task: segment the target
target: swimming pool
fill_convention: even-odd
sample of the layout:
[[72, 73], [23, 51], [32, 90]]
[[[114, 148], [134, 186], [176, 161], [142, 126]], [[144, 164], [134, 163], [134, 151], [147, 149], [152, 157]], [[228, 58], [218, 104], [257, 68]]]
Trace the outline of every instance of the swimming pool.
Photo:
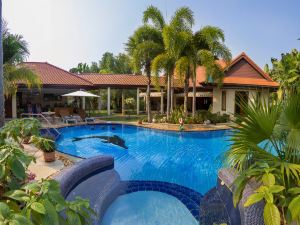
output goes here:
[[76, 156], [86, 158], [102, 154], [111, 155], [115, 158], [115, 168], [120, 175], [122, 180], [139, 180], [160, 181], [178, 184], [194, 190], [203, 194], [216, 185], [217, 176], [217, 172], [221, 165], [221, 156], [228, 148], [228, 143], [226, 140], [230, 131], [226, 130], [199, 132], [182, 132], [162, 131], [127, 125], [111, 124], [93, 125], [79, 126], [60, 128], [62, 134], [56, 143], [59, 151]]
[[102, 222], [98, 224], [105, 225], [110, 225], [139, 224], [148, 225], [152, 224], [159, 225], [196, 225], [200, 224], [197, 221], [180, 201], [174, 197], [164, 193], [151, 191], [145, 192], [141, 191], [121, 196], [109, 207], [104, 217]]

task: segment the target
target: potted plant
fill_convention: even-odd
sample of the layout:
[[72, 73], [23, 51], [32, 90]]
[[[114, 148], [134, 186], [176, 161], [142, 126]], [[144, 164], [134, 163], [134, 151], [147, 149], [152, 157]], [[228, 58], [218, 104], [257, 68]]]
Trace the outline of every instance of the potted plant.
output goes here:
[[32, 136], [31, 141], [36, 147], [43, 151], [44, 158], [45, 162], [51, 162], [55, 161], [55, 145], [54, 141], [48, 138], [45, 138], [36, 136]]

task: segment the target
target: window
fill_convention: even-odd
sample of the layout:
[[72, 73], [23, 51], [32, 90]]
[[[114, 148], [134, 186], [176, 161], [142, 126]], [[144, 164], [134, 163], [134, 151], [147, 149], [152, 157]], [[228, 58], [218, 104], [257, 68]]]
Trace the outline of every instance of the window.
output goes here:
[[226, 111], [226, 91], [222, 91], [222, 106], [221, 110], [224, 111]]

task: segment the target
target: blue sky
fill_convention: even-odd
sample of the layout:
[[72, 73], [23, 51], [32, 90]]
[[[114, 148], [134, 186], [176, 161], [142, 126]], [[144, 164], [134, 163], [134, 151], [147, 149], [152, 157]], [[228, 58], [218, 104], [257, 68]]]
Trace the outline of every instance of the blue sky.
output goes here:
[[269, 63], [271, 57], [280, 57], [281, 52], [287, 52], [294, 48], [300, 49], [300, 41], [296, 40], [300, 37], [300, 0], [294, 0], [283, 1], [279, 0], [190, 0], [25, 0], [3, 0], [3, 16], [7, 21], [12, 32], [22, 34], [28, 43], [31, 55], [27, 61], [46, 61], [66, 69], [76, 66], [78, 62], [85, 62], [98, 61], [104, 52], [109, 51], [116, 54], [124, 51], [124, 44], [136, 28], [141, 25], [142, 13], [151, 4], [160, 8], [169, 19], [175, 10], [182, 6], [187, 6], [193, 9], [196, 23], [193, 30], [201, 29], [201, 26], [210, 25], [218, 26], [224, 30], [227, 44], [234, 56], [244, 51], [256, 62], [261, 66]]

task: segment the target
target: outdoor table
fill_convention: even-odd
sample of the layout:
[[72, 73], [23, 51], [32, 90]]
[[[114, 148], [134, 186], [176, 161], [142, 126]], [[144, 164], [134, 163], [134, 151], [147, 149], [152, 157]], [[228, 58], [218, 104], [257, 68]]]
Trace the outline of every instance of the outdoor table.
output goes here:
[[56, 113], [54, 112], [48, 111], [50, 112], [42, 112], [42, 115], [47, 116], [52, 116]]

